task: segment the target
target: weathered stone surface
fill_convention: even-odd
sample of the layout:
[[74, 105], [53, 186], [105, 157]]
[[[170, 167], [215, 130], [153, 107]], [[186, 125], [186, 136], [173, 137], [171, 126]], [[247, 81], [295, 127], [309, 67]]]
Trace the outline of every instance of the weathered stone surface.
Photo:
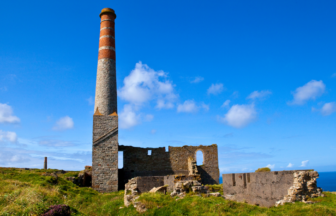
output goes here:
[[98, 109], [100, 113], [106, 116], [112, 114], [113, 112], [117, 112], [117, 96], [116, 73], [116, 63], [114, 59], [103, 58], [98, 60], [97, 74], [96, 87], [95, 104], [94, 111]]
[[208, 193], [208, 191], [205, 186], [202, 186], [198, 181], [194, 180], [182, 180], [180, 181], [175, 183], [174, 189], [172, 193], [170, 195], [171, 197], [178, 196], [181, 198], [183, 198], [186, 194], [187, 192], [191, 191], [195, 193]]
[[318, 172], [314, 171], [296, 171], [298, 172], [294, 172], [294, 178], [293, 185], [288, 189], [288, 193], [283, 199], [276, 202], [275, 206], [282, 205], [285, 203], [292, 203], [296, 201], [301, 201], [307, 203], [311, 203], [310, 201], [306, 201], [308, 197], [313, 198], [321, 196], [325, 196], [322, 193], [322, 189], [317, 187], [316, 183], [316, 179], [319, 177]]
[[300, 174], [301, 171], [278, 171], [274, 172], [245, 173], [233, 174], [223, 174], [223, 190], [225, 198], [228, 199], [260, 206], [267, 207], [275, 206], [278, 201], [278, 205], [291, 200], [301, 199], [306, 196], [309, 189], [303, 190], [304, 187], [310, 188], [311, 192], [309, 196], [320, 195], [319, 191], [316, 187], [316, 181], [310, 175], [314, 176], [319, 175], [313, 171], [304, 171]]
[[[169, 151], [167, 153], [164, 147], [160, 148], [144, 148], [119, 145], [119, 151], [123, 151], [124, 159], [123, 176], [118, 179], [126, 182], [130, 179], [139, 176], [160, 176], [175, 175], [179, 174], [188, 176], [190, 171], [194, 172], [197, 170], [189, 164], [191, 161], [195, 161], [196, 157], [196, 153], [199, 149], [203, 152], [204, 160], [204, 166], [197, 166], [197, 169], [201, 176], [203, 184], [218, 184], [219, 179], [218, 158], [218, 152], [217, 145], [214, 144], [209, 146], [193, 146], [173, 147], [169, 147]], [[151, 151], [151, 155], [147, 154], [150, 149]]]
[[118, 190], [118, 127], [118, 116], [114, 116], [94, 115], [93, 124], [93, 141], [92, 164], [92, 188], [100, 192], [112, 192]]
[[221, 194], [218, 192], [214, 192], [216, 193], [209, 193], [210, 196], [221, 197]]
[[166, 194], [167, 190], [167, 187], [169, 186], [165, 185], [164, 186], [156, 187], [152, 188], [149, 192], [151, 193], [155, 193], [160, 192]]

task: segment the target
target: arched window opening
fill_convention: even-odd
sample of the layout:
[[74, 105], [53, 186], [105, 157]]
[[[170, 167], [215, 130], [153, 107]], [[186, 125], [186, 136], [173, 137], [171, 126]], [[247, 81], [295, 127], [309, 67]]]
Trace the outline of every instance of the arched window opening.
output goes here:
[[203, 159], [204, 161], [203, 152], [200, 150], [199, 149], [196, 153], [196, 162], [197, 166], [203, 165]]
[[123, 155], [123, 151], [118, 151], [118, 168], [121, 169], [122, 169], [124, 165], [123, 160], [124, 159]]

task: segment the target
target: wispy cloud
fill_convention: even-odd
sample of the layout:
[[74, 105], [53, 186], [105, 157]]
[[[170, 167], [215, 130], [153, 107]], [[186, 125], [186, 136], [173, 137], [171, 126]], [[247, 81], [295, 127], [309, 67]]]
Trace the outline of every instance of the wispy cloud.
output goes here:
[[74, 127], [74, 123], [73, 119], [68, 116], [64, 116], [66, 117], [63, 117], [58, 120], [53, 128], [53, 130], [60, 131], [71, 129]]
[[336, 77], [336, 73], [332, 74], [331, 78], [332, 77]]
[[289, 163], [287, 167], [289, 168], [293, 167], [294, 164], [290, 163]]
[[129, 104], [125, 104], [122, 111], [119, 115], [119, 124], [120, 128], [121, 128], [125, 129], [130, 128], [140, 123], [140, 115], [136, 114], [134, 106], [133, 106]]
[[13, 112], [12, 107], [6, 104], [1, 104], [0, 102], [0, 123], [16, 123], [20, 122], [20, 119], [16, 116], [13, 115]]
[[89, 105], [94, 105], [94, 99], [91, 95], [90, 97], [85, 100], [87, 101]]
[[229, 107], [229, 105], [231, 101], [230, 100], [226, 100], [222, 105], [221, 107], [223, 108], [228, 107]]
[[241, 128], [252, 122], [252, 121], [256, 119], [256, 117], [257, 113], [253, 104], [249, 105], [233, 105], [229, 110], [224, 116], [225, 117], [218, 117], [218, 120], [233, 127], [240, 128]]
[[43, 139], [43, 140], [38, 141], [39, 145], [49, 147], [68, 147], [76, 145], [72, 142], [60, 140], [47, 139]]
[[197, 112], [198, 110], [198, 108], [194, 100], [186, 100], [183, 104], [179, 104], [177, 108], [177, 112], [185, 112], [190, 113]]
[[306, 167], [309, 161], [310, 160], [306, 160], [301, 162], [301, 167]]
[[321, 109], [321, 110], [322, 115], [326, 115], [324, 116], [330, 115], [335, 112], [336, 112], [336, 102], [331, 102], [329, 103], [325, 103]]
[[314, 100], [318, 97], [322, 95], [325, 91], [326, 86], [325, 85], [322, 80], [319, 81], [313, 80], [303, 86], [299, 87], [293, 92], [292, 92], [294, 99], [293, 97], [293, 101], [287, 103], [290, 105], [292, 104], [295, 105], [301, 105], [305, 103], [309, 100]]
[[150, 114], [147, 114], [145, 117], [145, 121], [152, 121], [154, 118], [154, 116]]
[[208, 88], [207, 93], [207, 94], [211, 95], [209, 94], [213, 94], [216, 95], [221, 93], [224, 89], [224, 87], [222, 83], [217, 83], [219, 84], [213, 84]]
[[16, 143], [17, 141], [17, 134], [15, 132], [5, 131], [0, 130], [0, 143], [5, 142]]
[[152, 129], [151, 132], [151, 134], [156, 134], [157, 131], [154, 129]]
[[202, 77], [199, 76], [195, 77], [192, 81], [191, 79], [190, 83], [198, 83], [203, 81], [205, 79]]
[[275, 164], [268, 164], [266, 167], [270, 168], [271, 170], [275, 168]]
[[268, 90], [264, 90], [262, 91], [255, 91], [250, 94], [247, 98], [248, 99], [253, 99], [251, 100], [260, 99], [265, 99], [267, 97], [272, 94], [272, 92]]
[[186, 100], [183, 104], [179, 104], [177, 107], [177, 112], [178, 112], [195, 113], [196, 112], [200, 109], [207, 111], [209, 110], [209, 105], [206, 104], [202, 102], [200, 105], [197, 105], [195, 101], [193, 100]]

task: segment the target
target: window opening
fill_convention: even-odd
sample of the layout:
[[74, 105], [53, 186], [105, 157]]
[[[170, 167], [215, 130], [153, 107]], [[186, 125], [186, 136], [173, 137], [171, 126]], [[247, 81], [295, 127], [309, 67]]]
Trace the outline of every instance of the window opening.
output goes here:
[[152, 154], [152, 150], [148, 150], [148, 155], [151, 155]]
[[124, 159], [123, 155], [123, 151], [118, 151], [118, 168], [121, 169], [122, 169], [124, 165], [123, 160]]
[[200, 150], [199, 149], [196, 153], [196, 162], [197, 166], [203, 165], [203, 159], [204, 161], [203, 152]]

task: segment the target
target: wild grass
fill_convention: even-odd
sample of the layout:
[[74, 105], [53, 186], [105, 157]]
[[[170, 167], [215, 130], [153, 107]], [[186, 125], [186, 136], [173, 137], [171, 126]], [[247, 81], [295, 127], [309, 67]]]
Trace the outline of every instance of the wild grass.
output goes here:
[[[123, 199], [124, 191], [101, 194], [89, 188], [79, 187], [71, 182], [65, 180], [66, 177], [75, 176], [75, 173], [59, 174], [57, 182], [50, 176], [42, 176], [43, 170], [25, 170], [0, 168], [0, 215], [38, 215], [45, 211], [50, 205], [64, 204], [69, 205], [73, 215], [140, 215], [133, 206], [125, 208], [123, 204]], [[279, 207], [265, 208], [227, 200], [220, 197], [201, 197], [191, 193], [182, 199], [172, 198], [168, 195], [146, 193], [142, 194], [138, 200], [144, 204], [148, 210], [141, 215], [215, 215], [302, 215], [336, 215], [336, 194], [329, 192], [325, 192], [326, 196], [313, 199], [316, 203], [314, 204], [306, 204], [302, 203], [288, 204]], [[209, 189], [217, 190], [221, 189], [221, 185], [211, 185]], [[55, 170], [49, 170], [46, 172], [55, 172]]]

